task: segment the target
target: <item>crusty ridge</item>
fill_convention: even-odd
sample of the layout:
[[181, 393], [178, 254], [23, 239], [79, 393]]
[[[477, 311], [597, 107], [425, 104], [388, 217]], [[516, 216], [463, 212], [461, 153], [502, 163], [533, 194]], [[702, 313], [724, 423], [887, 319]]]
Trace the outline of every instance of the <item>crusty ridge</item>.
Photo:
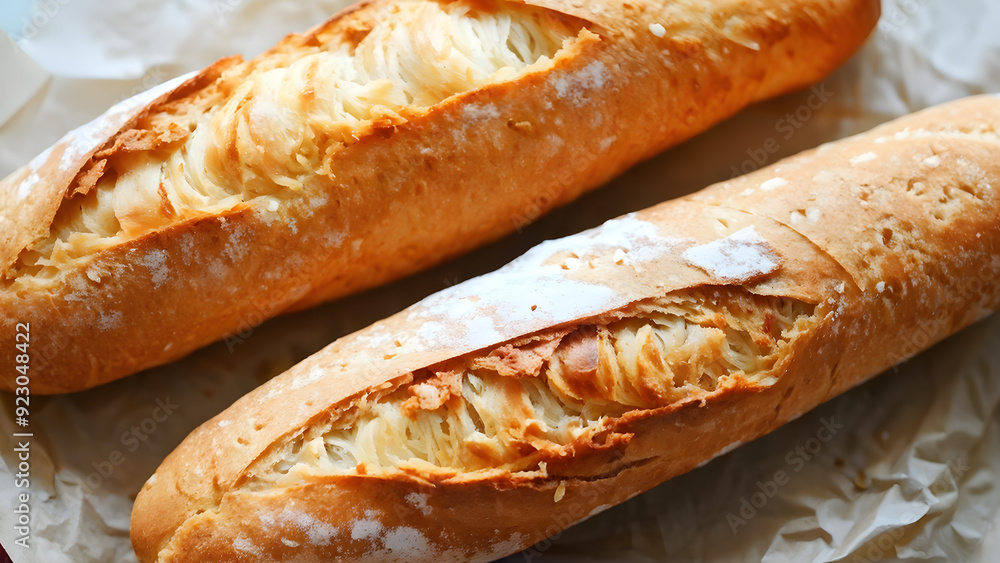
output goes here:
[[[90, 387], [182, 356], [207, 343], [244, 329], [248, 319], [304, 307], [403, 276], [510, 232], [521, 223], [600, 184], [637, 161], [693, 135], [753, 101], [815, 81], [849, 56], [872, 28], [879, 8], [874, 0], [789, 0], [764, 10], [745, 2], [584, 2], [534, 1], [516, 10], [544, 15], [546, 30], [561, 26], [580, 31], [541, 67], [452, 96], [365, 130], [349, 147], [326, 155], [330, 163], [296, 194], [294, 185], [270, 194], [147, 231], [144, 214], [125, 214], [141, 235], [101, 250], [59, 273], [58, 282], [40, 292], [8, 287], [0, 292], [1, 310], [30, 312], [41, 350], [58, 350], [32, 387], [35, 393], [66, 392]], [[172, 119], [211, 91], [219, 75], [239, 76], [246, 66], [230, 60], [217, 69], [102, 133], [92, 149], [67, 153], [62, 143], [39, 170], [25, 169], [0, 186], [3, 209], [26, 209], [4, 251], [10, 263], [45, 232], [75, 178], [97, 181], [88, 195], [76, 195], [100, 209], [100, 182], [148, 169], [148, 155], [184, 142], [186, 128]], [[364, 34], [364, 17], [395, 5], [384, 0], [366, 3], [303, 36], [292, 36], [257, 60], [271, 65], [317, 47], [327, 35]], [[182, 194], [143, 180], [144, 193], [183, 218], [184, 206], [174, 204]], [[40, 181], [29, 192], [26, 206], [15, 205], [20, 190], [36, 172]], [[476, 10], [515, 9], [506, 3], [474, 2]], [[87, 245], [68, 243], [66, 259]], [[93, 157], [109, 141], [114, 154]], [[107, 214], [99, 214], [96, 230], [111, 222]], [[224, 154], [235, 162], [254, 151]], [[15, 314], [0, 316], [8, 328]], [[56, 174], [68, 153], [66, 170]], [[40, 262], [25, 253], [26, 264]]]

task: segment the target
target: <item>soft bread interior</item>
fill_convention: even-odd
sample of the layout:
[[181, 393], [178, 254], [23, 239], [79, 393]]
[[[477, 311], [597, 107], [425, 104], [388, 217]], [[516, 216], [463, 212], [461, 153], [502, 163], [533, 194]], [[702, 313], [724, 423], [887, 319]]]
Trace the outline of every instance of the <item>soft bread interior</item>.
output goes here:
[[330, 159], [376, 127], [404, 122], [408, 112], [418, 112], [457, 94], [508, 80], [544, 67], [583, 30], [580, 24], [553, 12], [505, 2], [406, 0], [392, 3], [377, 3], [356, 13], [317, 44], [281, 50], [231, 69], [218, 85], [181, 113], [149, 116], [145, 125], [159, 134], [142, 138], [147, 150], [122, 150], [108, 159], [109, 166], [94, 187], [66, 200], [52, 225], [49, 237], [23, 252], [6, 277], [7, 283], [52, 280], [70, 263], [105, 248], [182, 221], [226, 210], [254, 199], [273, 213], [285, 199], [297, 197], [312, 177], [337, 175]]
[[710, 288], [680, 292], [638, 305], [602, 321], [542, 334], [415, 374], [411, 382], [384, 395], [363, 397], [328, 422], [311, 428], [250, 472], [260, 486], [291, 486], [315, 476], [338, 474], [374, 474], [399, 471], [427, 472], [492, 470], [525, 471], [544, 470], [545, 463], [592, 441], [618, 417], [629, 411], [655, 408], [706, 395], [735, 378], [763, 387], [776, 381], [775, 365], [786, 354], [789, 344], [814, 325], [814, 307], [794, 300], [756, 296], [736, 288]]

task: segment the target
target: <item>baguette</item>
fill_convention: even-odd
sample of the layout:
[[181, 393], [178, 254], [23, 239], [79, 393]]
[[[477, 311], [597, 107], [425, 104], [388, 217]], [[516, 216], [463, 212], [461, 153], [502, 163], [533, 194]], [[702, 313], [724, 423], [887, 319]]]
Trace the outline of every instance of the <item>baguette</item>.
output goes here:
[[975, 97], [917, 113], [852, 138], [823, 146], [739, 178], [607, 223], [591, 232], [544, 243], [497, 272], [460, 284], [335, 343], [249, 394], [192, 433], [160, 466], [136, 498], [131, 521], [132, 543], [141, 562], [234, 561], [488, 561], [525, 548], [596, 512], [616, 504], [764, 434], [1000, 307], [1000, 98]]
[[[29, 322], [37, 360], [31, 391], [40, 394], [80, 391], [177, 358], [259, 321], [396, 279], [506, 234], [532, 218], [604, 182], [636, 162], [696, 134], [750, 103], [815, 82], [845, 60], [869, 34], [878, 16], [878, 0], [853, 0], [568, 2], [564, 0], [375, 0], [358, 4], [303, 35], [291, 35], [254, 60], [227, 59], [113, 108], [107, 115], [71, 134], [0, 184], [0, 357], [14, 366], [16, 323]], [[0, 377], [4, 389], [15, 387], [14, 371]]]

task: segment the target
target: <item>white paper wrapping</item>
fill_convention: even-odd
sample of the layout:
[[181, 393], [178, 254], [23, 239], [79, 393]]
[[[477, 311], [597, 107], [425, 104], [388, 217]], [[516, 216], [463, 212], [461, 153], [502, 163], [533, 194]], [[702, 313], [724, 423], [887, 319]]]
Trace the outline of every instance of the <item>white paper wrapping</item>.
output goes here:
[[[499, 266], [542, 240], [583, 230], [608, 219], [691, 191], [812, 146], [863, 130], [893, 117], [965, 95], [1000, 90], [1000, 4], [989, 0], [887, 0], [879, 29], [856, 58], [818, 87], [751, 108], [701, 137], [632, 170], [622, 178], [496, 245], [403, 282], [259, 326], [177, 362], [85, 393], [53, 398], [33, 397], [30, 406], [30, 549], [14, 546], [17, 468], [13, 395], [0, 394], [0, 541], [16, 562], [135, 562], [128, 539], [128, 519], [133, 497], [161, 460], [194, 428], [251, 389], [336, 338], [400, 310], [428, 294]], [[994, 484], [1000, 472], [1000, 317], [993, 317], [769, 435], [568, 530], [509, 561], [586, 562], [633, 561], [994, 561], [1000, 552], [1000, 492]], [[93, 118], [117, 100], [238, 51], [252, 56], [288, 32], [306, 30], [347, 4], [347, 0], [280, 2], [265, 0], [7, 0], [0, 8], [0, 24], [17, 43], [0, 36], [0, 177], [10, 173], [72, 128]]]

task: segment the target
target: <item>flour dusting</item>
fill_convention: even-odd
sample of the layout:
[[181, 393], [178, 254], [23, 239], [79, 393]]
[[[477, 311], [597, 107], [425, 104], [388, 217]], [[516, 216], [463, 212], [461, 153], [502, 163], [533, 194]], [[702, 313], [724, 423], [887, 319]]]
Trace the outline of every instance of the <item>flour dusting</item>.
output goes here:
[[741, 281], [772, 273], [780, 267], [779, 259], [775, 251], [756, 231], [752, 225], [724, 238], [688, 249], [682, 255], [688, 262], [717, 277], [732, 281]]

